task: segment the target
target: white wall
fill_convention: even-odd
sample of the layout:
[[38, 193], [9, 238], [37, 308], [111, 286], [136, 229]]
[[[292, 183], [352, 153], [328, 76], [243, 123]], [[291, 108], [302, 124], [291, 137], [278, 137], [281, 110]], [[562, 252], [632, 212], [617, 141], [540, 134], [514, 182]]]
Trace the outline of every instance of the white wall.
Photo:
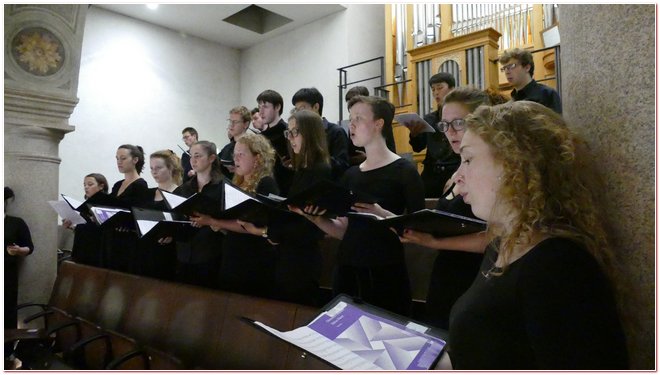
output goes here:
[[[245, 50], [240, 51], [193, 37], [184, 37], [176, 32], [92, 6], [88, 12], [83, 43], [78, 97], [80, 101], [69, 122], [77, 128], [66, 136], [59, 146], [61, 159], [59, 192], [82, 199], [82, 182], [85, 175], [92, 172], [104, 173], [111, 185], [124, 177], [116, 170], [115, 157], [116, 147], [123, 143], [140, 144], [148, 154], [159, 149], [168, 148], [180, 153], [176, 145], [184, 146], [181, 140], [181, 129], [193, 125], [200, 133], [200, 138], [214, 141], [220, 148], [228, 142], [225, 127], [229, 109], [237, 105], [255, 108], [257, 94], [270, 87], [284, 96], [285, 114], [292, 108], [291, 97], [300, 88], [314, 86], [321, 91], [325, 98], [324, 115], [331, 121], [338, 120], [338, 67], [384, 55], [384, 5], [348, 5], [346, 9]], [[380, 64], [373, 63], [358, 70], [349, 70], [349, 81], [380, 74]], [[147, 163], [143, 176], [151, 186], [156, 186], [149, 173]], [[380, 83], [376, 81], [361, 83], [370, 88]], [[344, 107], [344, 119], [349, 115]]]
[[[265, 89], [272, 89], [280, 93], [284, 99], [284, 116], [293, 108], [291, 101], [293, 94], [302, 87], [316, 87], [324, 95], [324, 108], [323, 115], [335, 123], [339, 115], [338, 87], [339, 79], [337, 68], [384, 55], [385, 51], [384, 24], [384, 4], [364, 5], [344, 4], [347, 9], [314, 22], [245, 50], [241, 51], [241, 101], [251, 108], [256, 107], [256, 96]], [[359, 70], [349, 70], [348, 82], [381, 74], [379, 63], [372, 63]], [[368, 81], [360, 84], [370, 88], [379, 85], [379, 81]], [[348, 113], [344, 107], [344, 119]]]
[[[148, 154], [160, 149], [170, 149], [180, 154], [177, 144], [186, 147], [181, 140], [181, 130], [187, 126], [193, 126], [200, 132], [200, 138], [214, 141], [220, 148], [229, 141], [226, 135], [226, 120], [230, 109], [239, 104], [239, 51], [193, 37], [184, 37], [173, 31], [92, 6], [88, 11], [83, 43], [78, 96], [80, 100], [70, 120], [77, 130], [66, 135], [60, 146], [59, 154], [61, 159], [59, 191], [74, 197], [83, 198], [82, 182], [85, 175], [92, 172], [103, 173], [111, 185], [124, 177], [116, 169], [115, 152], [120, 143], [139, 144]], [[156, 185], [150, 174], [148, 160], [143, 175], [151, 187]]]

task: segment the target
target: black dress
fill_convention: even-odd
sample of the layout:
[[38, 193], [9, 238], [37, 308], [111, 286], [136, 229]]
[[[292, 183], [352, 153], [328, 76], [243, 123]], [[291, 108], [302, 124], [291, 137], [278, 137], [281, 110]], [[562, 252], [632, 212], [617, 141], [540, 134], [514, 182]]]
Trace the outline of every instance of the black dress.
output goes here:
[[[104, 267], [123, 272], [139, 274], [140, 268], [138, 253], [138, 237], [134, 227], [119, 228], [115, 227], [102, 228], [102, 237], [104, 251], [103, 256], [103, 263]], [[125, 207], [142, 206], [147, 199], [149, 199], [147, 182], [143, 178], [139, 178], [133, 182], [118, 196], [118, 192], [124, 180], [120, 180], [113, 185], [110, 195], [119, 199]]]
[[[239, 293], [272, 298], [276, 289], [274, 283], [274, 273], [277, 255], [275, 247], [264, 238], [250, 234], [228, 231], [222, 244], [223, 256], [219, 274], [219, 284], [221, 289], [227, 290]], [[265, 195], [280, 193], [276, 183], [273, 177], [266, 176], [260, 180], [256, 189], [256, 193]]]
[[267, 138], [271, 143], [276, 152], [276, 159], [273, 171], [275, 179], [277, 182], [281, 195], [288, 196], [289, 189], [291, 185], [294, 172], [282, 164], [282, 158], [289, 158], [287, 140], [284, 136], [284, 132], [287, 128], [287, 123], [281, 118], [278, 123], [262, 132], [260, 134]]
[[[452, 307], [458, 298], [469, 288], [477, 274], [483, 258], [483, 254], [462, 251], [438, 250], [433, 266], [426, 301], [426, 314], [424, 321], [433, 326], [445, 329], [449, 329], [449, 315]], [[466, 204], [460, 195], [449, 200], [446, 195], [438, 199], [437, 209], [448, 212], [472, 218], [477, 218], [473, 215], [470, 205]], [[449, 194], [454, 186], [447, 190]]]
[[[324, 233], [315, 225], [308, 220], [301, 216], [292, 216], [290, 221], [274, 221], [269, 223], [268, 234], [272, 241], [277, 242], [277, 265], [275, 271], [276, 298], [283, 300], [310, 305], [317, 305], [319, 301], [319, 285], [322, 266], [322, 258], [319, 241], [324, 237]], [[326, 164], [320, 164], [310, 168], [304, 168], [296, 171], [291, 185], [290, 196], [300, 193], [318, 181], [331, 178], [331, 167]]]
[[[175, 280], [177, 260], [176, 247], [176, 243], [172, 242], [168, 244], [160, 244], [154, 241], [139, 240], [138, 243], [140, 274], [146, 276], [170, 281]], [[149, 191], [150, 200], [143, 203], [142, 207], [155, 210], [164, 211], [169, 211], [167, 204], [164, 200], [155, 201], [157, 188], [150, 188]]]
[[34, 249], [29, 228], [22, 218], [5, 215], [4, 224], [4, 241], [5, 245], [4, 266], [5, 271], [4, 280], [5, 280], [4, 293], [5, 329], [17, 329], [17, 311], [16, 311], [18, 296], [18, 267], [22, 257], [9, 255], [6, 248], [10, 245], [15, 244], [21, 247], [29, 247], [31, 255]]
[[[77, 263], [84, 264], [96, 267], [103, 267], [103, 250], [102, 231], [100, 226], [92, 222], [88, 222], [76, 225], [74, 229], [74, 238], [72, 250], [72, 260]], [[100, 191], [95, 194], [107, 194], [101, 191]]]
[[[233, 155], [236, 142], [232, 138], [229, 143], [224, 146], [218, 154], [218, 157], [220, 160], [233, 161]], [[229, 170], [221, 161], [221, 170], [223, 174], [227, 179], [231, 180], [233, 177], [233, 173], [229, 171]]]
[[[220, 232], [215, 232], [210, 227], [206, 226], [199, 229], [195, 235], [187, 242], [177, 242], [177, 281], [212, 288], [217, 286], [217, 275], [220, 269], [222, 256], [222, 246], [224, 235]], [[207, 183], [200, 192], [222, 203], [224, 195], [223, 184], [221, 178]], [[198, 185], [197, 178], [194, 178], [175, 189], [173, 193], [185, 197], [189, 197], [198, 192]]]
[[550, 238], [541, 242], [511, 264], [499, 277], [488, 272], [493, 269], [498, 254], [492, 245], [487, 248], [480, 271], [469, 290], [457, 301], [451, 312], [448, 350], [454, 369], [511, 369], [526, 370], [559, 369], [585, 370], [624, 369], [629, 367], [624, 334], [617, 314], [616, 305], [609, 282], [594, 258], [584, 247], [572, 240], [561, 238]]
[[[402, 245], [396, 234], [376, 221], [349, 216], [348, 228], [340, 245], [333, 289], [335, 293], [344, 293], [359, 297], [369, 303], [403, 315], [409, 315], [412, 302], [409, 279]], [[402, 158], [380, 168], [364, 172], [355, 166], [346, 171], [342, 179], [343, 185], [354, 191], [366, 193], [378, 199], [378, 205], [395, 214], [410, 213], [424, 208], [424, 198], [422, 181], [414, 165]]]

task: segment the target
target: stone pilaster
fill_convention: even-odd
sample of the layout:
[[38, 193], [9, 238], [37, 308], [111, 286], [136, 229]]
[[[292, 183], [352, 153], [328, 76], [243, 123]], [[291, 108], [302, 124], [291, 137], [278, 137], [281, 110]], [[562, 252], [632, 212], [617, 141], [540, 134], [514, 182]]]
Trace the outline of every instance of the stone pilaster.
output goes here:
[[599, 168], [606, 181], [603, 211], [611, 244], [622, 270], [617, 284], [624, 286], [622, 303], [632, 369], [653, 369], [655, 365], [655, 255], [655, 102], [655, 25], [656, 17], [654, 5], [576, 5], [560, 4], [561, 68], [563, 113], [569, 124], [586, 136], [599, 162]]
[[77, 91], [81, 49], [87, 5], [25, 5], [4, 5], [5, 39], [5, 82], [4, 109], [5, 185], [13, 188], [16, 194], [15, 202], [9, 207], [8, 213], [22, 217], [29, 225], [35, 246], [34, 254], [25, 259], [21, 266], [19, 281], [19, 302], [31, 301], [46, 302], [56, 275], [57, 225], [57, 216], [46, 201], [58, 199], [59, 156], [57, 147], [65, 134], [75, 129], [69, 123], [69, 118], [78, 101], [76, 95]]

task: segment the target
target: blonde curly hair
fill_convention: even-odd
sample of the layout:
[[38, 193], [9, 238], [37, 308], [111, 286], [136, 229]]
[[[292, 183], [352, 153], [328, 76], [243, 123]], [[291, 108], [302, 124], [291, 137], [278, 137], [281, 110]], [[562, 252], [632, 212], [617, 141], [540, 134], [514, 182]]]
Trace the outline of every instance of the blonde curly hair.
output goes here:
[[256, 158], [256, 164], [253, 172], [248, 179], [235, 173], [233, 179], [233, 183], [249, 193], [255, 193], [258, 185], [262, 178], [266, 176], [273, 177], [273, 169], [275, 161], [275, 151], [269, 140], [259, 134], [245, 134], [236, 140], [237, 144], [243, 144], [247, 146], [249, 150]]
[[498, 265], [501, 269], [500, 274], [513, 262], [516, 248], [531, 243], [532, 235], [539, 234], [572, 239], [584, 245], [606, 270], [611, 269], [612, 257], [596, 204], [595, 184], [597, 180], [587, 143], [577, 134], [568, 128], [561, 116], [540, 104], [527, 101], [517, 101], [491, 107], [482, 106], [466, 118], [467, 129], [477, 135], [489, 146], [493, 156], [502, 166], [501, 186], [497, 194], [497, 202], [510, 210], [512, 221], [506, 228], [489, 228], [489, 234], [493, 237], [499, 237], [499, 248]]

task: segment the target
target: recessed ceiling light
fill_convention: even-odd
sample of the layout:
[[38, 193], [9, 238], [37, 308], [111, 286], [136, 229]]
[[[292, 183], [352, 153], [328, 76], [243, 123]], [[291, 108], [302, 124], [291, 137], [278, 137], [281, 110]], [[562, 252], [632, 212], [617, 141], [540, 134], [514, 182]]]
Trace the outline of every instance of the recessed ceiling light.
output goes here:
[[150, 4], [146, 4], [146, 6], [148, 9], [155, 10], [158, 8], [159, 4], [155, 4], [151, 3]]

